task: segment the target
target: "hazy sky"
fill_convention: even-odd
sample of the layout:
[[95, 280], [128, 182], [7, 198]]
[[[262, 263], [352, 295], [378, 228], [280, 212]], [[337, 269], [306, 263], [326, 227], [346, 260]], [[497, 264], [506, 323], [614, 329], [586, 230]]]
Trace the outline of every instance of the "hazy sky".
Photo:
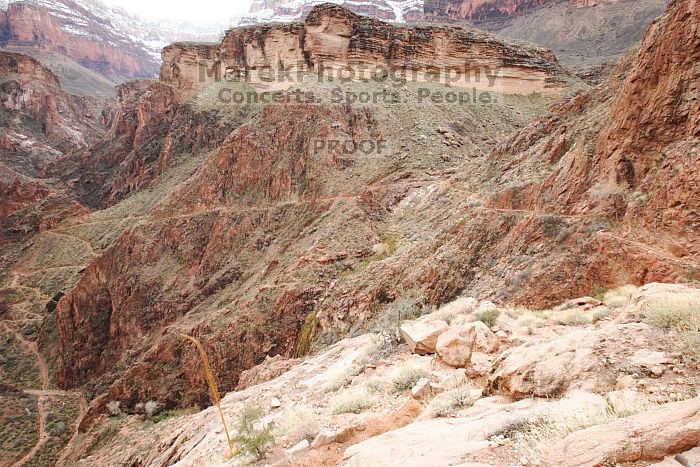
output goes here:
[[237, 17], [247, 12], [252, 0], [142, 0], [103, 0], [105, 3], [122, 7], [128, 11], [145, 18], [157, 18], [183, 20], [188, 20], [196, 22], [228, 23], [231, 17]]

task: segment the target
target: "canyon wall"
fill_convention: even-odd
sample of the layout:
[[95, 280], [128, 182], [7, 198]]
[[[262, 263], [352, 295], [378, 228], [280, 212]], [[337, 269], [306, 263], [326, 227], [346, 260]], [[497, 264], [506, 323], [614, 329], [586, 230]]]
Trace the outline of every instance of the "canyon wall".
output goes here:
[[63, 10], [54, 11], [42, 5], [27, 3], [11, 3], [5, 11], [0, 12], [0, 45], [8, 47], [31, 47], [41, 51], [57, 52], [67, 56], [82, 65], [104, 75], [128, 78], [151, 77], [156, 75], [158, 67], [157, 61], [143, 49], [93, 15], [76, 4], [66, 0], [66, 7], [70, 9], [70, 15], [66, 16]]
[[[341, 72], [357, 77], [371, 78], [377, 69], [425, 82], [435, 76], [442, 80], [454, 78], [452, 85], [487, 89], [510, 94], [529, 94], [534, 92], [557, 94], [564, 86], [564, 75], [553, 54], [545, 49], [510, 45], [478, 30], [446, 27], [400, 27], [358, 15], [338, 6], [328, 4], [314, 8], [302, 24], [266, 25], [229, 30], [220, 45], [174, 44], [164, 49], [160, 81], [174, 86], [185, 95], [190, 95], [215, 81], [230, 77], [249, 76], [252, 81], [262, 81], [260, 69], [276, 78], [289, 71], [292, 80], [297, 70], [340, 76]], [[490, 84], [488, 74], [493, 74], [494, 81]]]

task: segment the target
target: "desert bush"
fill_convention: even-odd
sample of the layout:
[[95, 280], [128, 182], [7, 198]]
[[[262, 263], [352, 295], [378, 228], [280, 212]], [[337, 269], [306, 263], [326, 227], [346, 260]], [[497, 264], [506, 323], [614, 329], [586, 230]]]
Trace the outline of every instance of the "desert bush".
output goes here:
[[147, 417], [150, 418], [157, 414], [160, 409], [160, 404], [156, 401], [152, 400], [148, 400], [144, 405], [144, 410]]
[[643, 317], [645, 321], [668, 332], [674, 333], [674, 346], [676, 350], [692, 360], [700, 360], [700, 296], [696, 295], [665, 294], [658, 297], [653, 297], [644, 304], [642, 308]]
[[474, 321], [480, 321], [487, 325], [489, 328], [493, 327], [496, 323], [500, 315], [500, 310], [493, 308], [489, 308], [475, 313], [474, 317]]
[[591, 316], [591, 319], [593, 323], [595, 323], [604, 319], [612, 315], [612, 311], [609, 308], [605, 307], [599, 307], [599, 309], [595, 311], [594, 312]]
[[378, 392], [382, 392], [386, 386], [385, 381], [380, 378], [372, 378], [363, 383], [364, 385], [369, 391], [374, 393]]
[[433, 418], [450, 416], [456, 412], [473, 404], [475, 399], [470, 392], [472, 388], [469, 384], [463, 383], [438, 395], [431, 401], [426, 409], [425, 413], [428, 417]]
[[668, 294], [658, 297], [654, 297], [647, 301], [642, 307], [645, 320], [649, 323], [668, 331], [675, 331], [680, 333], [687, 332], [700, 332], [700, 300], [697, 296], [673, 294]]
[[121, 402], [119, 401], [110, 401], [107, 405], [107, 409], [110, 415], [114, 417], [121, 416], [123, 413], [121, 409]]
[[608, 289], [601, 285], [597, 284], [593, 284], [592, 288], [593, 292], [593, 297], [597, 299], [598, 300], [603, 300], [604, 296]]
[[396, 391], [401, 391], [413, 388], [420, 379], [429, 375], [428, 371], [421, 367], [410, 364], [405, 364], [396, 370], [392, 378], [392, 382]]
[[634, 286], [630, 285], [625, 285], [625, 286], [612, 290], [606, 292], [603, 296], [603, 303], [607, 306], [611, 308], [621, 308], [629, 304], [631, 300], [632, 294], [638, 289]]
[[310, 408], [301, 406], [291, 408], [284, 411], [278, 423], [278, 431], [280, 435], [288, 437], [292, 443], [296, 443], [304, 439], [312, 441], [318, 433], [320, 429], [319, 421], [317, 416]]
[[426, 312], [428, 309], [423, 296], [419, 290], [411, 290], [384, 308], [378, 315], [370, 329], [370, 330], [376, 334], [375, 345], [370, 351], [372, 359], [376, 360], [387, 357], [394, 353], [400, 342], [400, 327], [403, 321], [417, 318]]
[[331, 399], [329, 405], [331, 414], [353, 413], [359, 413], [371, 407], [374, 401], [374, 396], [370, 390], [363, 386], [356, 386], [344, 390]]
[[591, 319], [587, 316], [580, 310], [576, 309], [570, 309], [560, 313], [556, 318], [556, 322], [559, 324], [569, 326], [575, 326], [586, 325], [591, 323]]
[[251, 403], [246, 403], [242, 409], [236, 428], [236, 434], [233, 439], [236, 444], [240, 447], [242, 453], [252, 456], [257, 459], [261, 459], [274, 442], [274, 438], [271, 427], [268, 424], [260, 428], [256, 428], [257, 423], [261, 417], [263, 412], [259, 407]]

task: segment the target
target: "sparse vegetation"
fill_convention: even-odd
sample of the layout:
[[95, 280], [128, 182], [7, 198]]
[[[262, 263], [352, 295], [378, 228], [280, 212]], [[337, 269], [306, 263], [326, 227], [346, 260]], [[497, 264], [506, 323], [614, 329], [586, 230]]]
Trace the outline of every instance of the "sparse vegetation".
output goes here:
[[500, 311], [495, 308], [489, 308], [477, 312], [474, 316], [474, 321], [480, 321], [487, 325], [490, 328], [494, 326], [500, 316]]
[[611, 316], [612, 312], [610, 308], [604, 307], [600, 307], [598, 310], [594, 311], [591, 317], [592, 322], [595, 323]]
[[671, 294], [664, 294], [652, 298], [643, 305], [643, 313], [645, 321], [666, 331], [674, 334], [674, 345], [678, 351], [688, 358], [694, 360], [700, 360], [700, 322], [700, 294], [689, 295]]
[[257, 429], [256, 425], [262, 415], [262, 410], [257, 406], [251, 403], [246, 403], [242, 409], [236, 428], [236, 433], [234, 440], [240, 448], [243, 453], [252, 456], [256, 459], [261, 459], [265, 454], [274, 442], [274, 436], [272, 433], [272, 429], [268, 424]]
[[575, 308], [574, 308], [563, 311], [556, 318], [556, 322], [559, 324], [569, 326], [579, 326], [586, 325], [591, 323], [591, 319], [580, 310]]
[[279, 422], [277, 429], [280, 435], [285, 436], [292, 442], [295, 443], [305, 439], [312, 441], [318, 433], [320, 429], [319, 421], [317, 416], [309, 407], [297, 406], [284, 411]]
[[425, 411], [426, 415], [432, 418], [443, 417], [449, 416], [464, 408], [471, 406], [474, 402], [475, 398], [471, 394], [472, 387], [467, 383], [462, 383], [436, 396], [429, 404]]
[[373, 359], [386, 358], [394, 352], [400, 341], [400, 334], [399, 329], [404, 320], [414, 319], [424, 314], [427, 309], [425, 299], [419, 290], [410, 290], [399, 298], [385, 307], [383, 311], [379, 313], [372, 326], [371, 331], [377, 334], [376, 344], [370, 352]]
[[396, 391], [401, 391], [413, 388], [420, 379], [428, 376], [429, 374], [427, 370], [414, 364], [405, 364], [397, 369], [392, 379], [392, 382]]
[[110, 415], [114, 417], [117, 417], [123, 415], [123, 413], [121, 409], [121, 402], [119, 401], [110, 401], [107, 405], [107, 409]]
[[354, 413], [359, 413], [371, 407], [374, 402], [374, 396], [370, 390], [364, 386], [356, 386], [344, 390], [331, 399], [329, 405], [331, 414]]
[[593, 297], [598, 300], [602, 301], [608, 289], [603, 286], [598, 284], [593, 284], [592, 288], [593, 292]]
[[145, 413], [148, 418], [150, 418], [157, 414], [161, 407], [159, 403], [158, 402], [153, 400], [150, 400], [145, 403], [144, 407]]
[[602, 301], [607, 307], [614, 308], [621, 308], [629, 304], [631, 299], [632, 294], [638, 289], [634, 286], [630, 285], [628, 285], [612, 290], [608, 291], [604, 293]]
[[610, 406], [605, 408], [593, 407], [586, 410], [578, 410], [574, 412], [553, 410], [533, 419], [518, 419], [505, 429], [493, 435], [502, 435], [514, 441], [534, 459], [541, 459], [546, 455], [553, 444], [574, 432], [588, 428], [596, 425], [608, 423], [616, 419], [630, 416], [648, 409], [650, 405], [647, 401], [640, 399], [635, 399], [628, 404], [614, 408]]

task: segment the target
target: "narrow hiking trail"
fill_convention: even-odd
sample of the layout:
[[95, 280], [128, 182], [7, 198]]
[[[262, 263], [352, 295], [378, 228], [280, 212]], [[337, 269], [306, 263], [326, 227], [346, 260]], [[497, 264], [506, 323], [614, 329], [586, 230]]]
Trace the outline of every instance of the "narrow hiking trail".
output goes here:
[[[50, 383], [50, 379], [48, 366], [43, 356], [39, 350], [36, 342], [27, 340], [19, 333], [13, 330], [5, 323], [3, 323], [7, 332], [14, 333], [16, 339], [24, 346], [35, 356], [36, 366], [39, 372], [41, 385], [41, 389], [23, 389], [24, 393], [37, 397], [37, 419], [39, 436], [37, 442], [28, 453], [23, 456], [16, 464], [18, 466], [24, 465], [32, 459], [51, 436], [46, 429], [48, 409], [47, 411], [48, 399], [51, 397], [78, 397], [79, 405], [79, 413], [74, 424], [74, 433], [68, 443], [72, 442], [78, 434], [78, 428], [81, 421], [87, 410], [88, 404], [83, 394], [78, 391], [66, 391], [54, 389], [49, 389]], [[66, 455], [61, 453], [61, 460]]]

